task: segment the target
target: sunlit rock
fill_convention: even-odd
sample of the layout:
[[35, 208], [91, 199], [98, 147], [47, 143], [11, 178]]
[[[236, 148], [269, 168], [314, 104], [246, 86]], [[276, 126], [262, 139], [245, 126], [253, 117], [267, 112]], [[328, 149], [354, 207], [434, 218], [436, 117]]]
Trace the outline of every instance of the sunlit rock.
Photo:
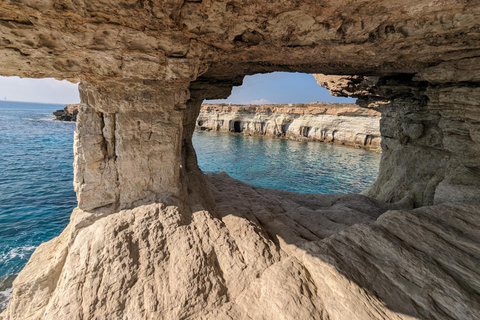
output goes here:
[[352, 104], [326, 103], [306, 103], [308, 104], [282, 105], [240, 106], [202, 105], [196, 126], [200, 130], [211, 130], [223, 132], [231, 132], [249, 135], [261, 135], [275, 137], [284, 137], [289, 139], [315, 141], [352, 146], [380, 151], [380, 134], [379, 129], [380, 113], [373, 110], [364, 109]]

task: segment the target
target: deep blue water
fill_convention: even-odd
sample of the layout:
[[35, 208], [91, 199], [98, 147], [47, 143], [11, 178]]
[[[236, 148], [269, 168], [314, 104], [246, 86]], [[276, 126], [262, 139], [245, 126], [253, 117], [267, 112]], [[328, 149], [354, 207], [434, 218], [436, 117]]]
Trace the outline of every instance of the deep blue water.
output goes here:
[[[68, 223], [70, 214], [76, 203], [73, 187], [73, 141], [74, 123], [53, 121], [52, 112], [65, 106], [0, 101], [0, 311], [4, 308], [11, 291], [11, 283], [38, 245], [59, 235]], [[267, 138], [232, 135], [212, 132], [195, 132], [194, 141], [200, 167], [205, 172], [225, 171], [232, 177], [256, 186], [300, 192], [333, 193], [359, 193], [373, 182], [377, 174], [380, 154], [358, 149], [311, 142], [300, 142]]]
[[0, 101], [0, 310], [1, 310], [15, 274], [23, 267], [34, 250], [38, 245], [58, 235], [68, 223], [70, 213], [76, 205], [76, 198], [73, 189], [73, 134], [76, 124], [55, 121], [52, 112], [65, 106]]

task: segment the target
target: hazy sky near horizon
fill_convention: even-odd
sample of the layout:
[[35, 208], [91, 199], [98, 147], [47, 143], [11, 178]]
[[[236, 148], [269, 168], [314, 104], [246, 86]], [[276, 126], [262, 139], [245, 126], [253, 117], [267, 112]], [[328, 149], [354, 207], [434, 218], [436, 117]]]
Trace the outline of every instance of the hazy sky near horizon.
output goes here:
[[[334, 97], [324, 88], [319, 86], [311, 74], [279, 72], [264, 74], [258, 74], [251, 76], [246, 76], [242, 86], [234, 87], [229, 98], [221, 100], [210, 100], [206, 102], [220, 103], [249, 104], [267, 104], [271, 103], [280, 104], [313, 102], [317, 101], [326, 102], [355, 102], [354, 98], [344, 98]], [[63, 104], [78, 103], [80, 100], [78, 90], [78, 85], [64, 80], [60, 81], [52, 78], [40, 79], [36, 79], [13, 77], [4, 77], [0, 76], [0, 100]]]
[[69, 104], [81, 102], [80, 101], [78, 90], [78, 85], [65, 80], [61, 81], [52, 78], [38, 79], [11, 77], [0, 77], [0, 100], [31, 102], [59, 104]]

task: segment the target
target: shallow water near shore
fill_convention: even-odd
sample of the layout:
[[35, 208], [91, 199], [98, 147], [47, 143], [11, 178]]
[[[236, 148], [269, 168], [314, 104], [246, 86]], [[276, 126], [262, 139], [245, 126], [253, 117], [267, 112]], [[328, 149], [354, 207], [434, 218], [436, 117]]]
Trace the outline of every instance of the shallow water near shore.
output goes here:
[[[0, 101], [0, 311], [5, 308], [11, 293], [11, 284], [16, 275], [26, 263], [37, 246], [59, 235], [68, 223], [71, 212], [77, 203], [73, 187], [73, 141], [74, 123], [54, 121], [53, 111], [63, 108], [63, 105], [10, 102]], [[212, 132], [195, 132], [193, 139], [200, 168], [205, 172], [217, 172], [224, 171], [234, 178], [259, 187], [310, 193], [358, 193], [370, 185], [376, 177], [381, 155], [371, 151], [314, 142], [301, 142], [261, 137], [253, 137]]]

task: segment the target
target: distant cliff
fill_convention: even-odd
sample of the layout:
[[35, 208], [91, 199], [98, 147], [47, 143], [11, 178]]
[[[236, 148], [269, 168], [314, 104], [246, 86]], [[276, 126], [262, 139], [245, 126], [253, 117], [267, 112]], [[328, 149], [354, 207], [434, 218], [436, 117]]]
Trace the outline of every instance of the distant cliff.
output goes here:
[[71, 121], [75, 122], [76, 121], [77, 113], [78, 115], [79, 104], [71, 104], [66, 106], [63, 110], [61, 109], [54, 112], [53, 111], [54, 116], [55, 114], [56, 120], [65, 121]]
[[322, 103], [316, 103], [285, 105], [227, 105], [203, 104], [196, 125], [197, 130], [210, 130], [227, 132], [242, 133], [248, 135], [261, 135], [287, 138], [297, 140], [317, 141], [352, 146], [381, 151], [380, 145], [381, 139], [379, 129], [380, 113], [373, 110], [361, 108], [354, 104]]

